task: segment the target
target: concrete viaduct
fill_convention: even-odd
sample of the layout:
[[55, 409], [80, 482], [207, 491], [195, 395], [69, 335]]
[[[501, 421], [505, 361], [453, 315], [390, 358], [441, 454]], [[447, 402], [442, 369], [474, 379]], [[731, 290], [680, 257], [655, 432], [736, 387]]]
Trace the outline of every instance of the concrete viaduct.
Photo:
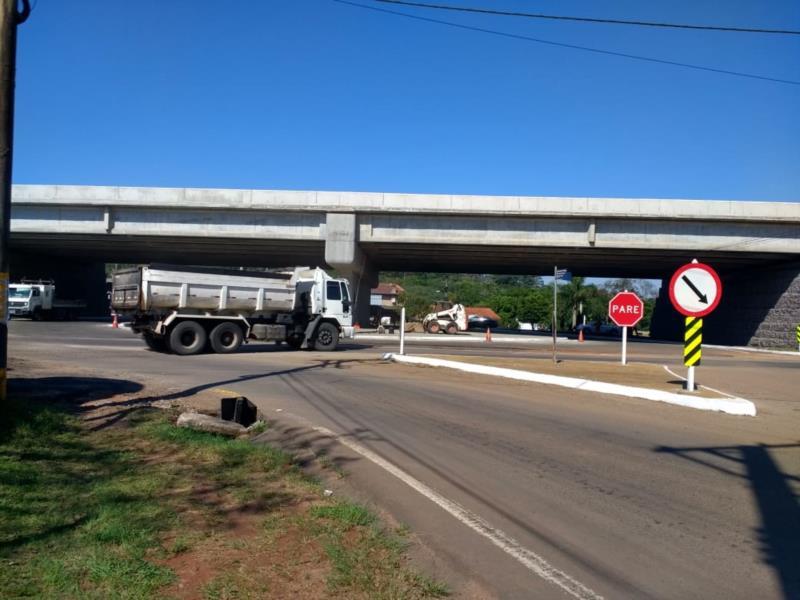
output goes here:
[[[350, 279], [361, 318], [380, 270], [458, 272], [547, 275], [555, 264], [585, 276], [667, 278], [675, 268], [694, 257], [715, 267], [724, 279], [725, 291], [720, 309], [706, 321], [706, 340], [722, 343], [785, 346], [794, 342], [794, 328], [800, 320], [800, 203], [721, 201], [483, 196], [294, 191], [35, 185], [13, 186], [11, 232], [12, 276], [60, 275], [66, 282], [78, 268], [110, 262], [174, 262], [188, 264], [279, 267], [300, 264], [332, 267]], [[653, 334], [674, 339], [680, 330], [680, 320], [663, 293], [657, 305]]]

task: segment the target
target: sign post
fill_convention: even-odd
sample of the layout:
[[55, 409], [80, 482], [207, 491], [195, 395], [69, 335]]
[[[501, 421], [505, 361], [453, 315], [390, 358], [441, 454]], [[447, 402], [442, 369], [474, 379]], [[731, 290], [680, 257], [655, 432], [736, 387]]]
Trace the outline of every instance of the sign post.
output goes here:
[[621, 365], [627, 365], [627, 339], [628, 327], [632, 327], [638, 323], [644, 315], [644, 303], [635, 293], [626, 291], [617, 293], [609, 302], [608, 316], [614, 323], [622, 328], [622, 350]]
[[669, 290], [670, 299], [676, 310], [685, 316], [684, 347], [684, 364], [687, 368], [686, 391], [696, 391], [695, 378], [695, 366], [700, 364], [702, 349], [702, 337], [703, 317], [711, 313], [718, 306], [722, 296], [722, 286], [720, 278], [714, 269], [695, 260], [679, 268], [673, 275], [670, 281]]
[[404, 355], [405, 330], [406, 315], [406, 311], [405, 307], [401, 307], [400, 330], [400, 356]]
[[553, 304], [552, 327], [552, 356], [554, 364], [558, 363], [557, 358], [556, 350], [557, 344], [557, 285], [558, 279], [563, 278], [568, 281], [572, 277], [566, 269], [559, 269], [554, 265], [553, 294]]
[[695, 366], [699, 365], [701, 361], [702, 347], [702, 334], [703, 318], [687, 317], [685, 319], [684, 346], [684, 364], [687, 368], [687, 381], [686, 386], [688, 391], [695, 391]]

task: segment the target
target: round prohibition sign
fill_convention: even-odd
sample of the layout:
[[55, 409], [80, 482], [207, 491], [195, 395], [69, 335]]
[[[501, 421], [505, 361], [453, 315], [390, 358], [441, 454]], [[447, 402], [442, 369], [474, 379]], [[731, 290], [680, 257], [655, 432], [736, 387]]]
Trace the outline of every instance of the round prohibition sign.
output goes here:
[[714, 269], [702, 263], [695, 262], [684, 265], [675, 272], [670, 281], [669, 290], [670, 300], [677, 311], [686, 316], [695, 317], [703, 317], [711, 313], [718, 306], [722, 296], [722, 286], [720, 278]]

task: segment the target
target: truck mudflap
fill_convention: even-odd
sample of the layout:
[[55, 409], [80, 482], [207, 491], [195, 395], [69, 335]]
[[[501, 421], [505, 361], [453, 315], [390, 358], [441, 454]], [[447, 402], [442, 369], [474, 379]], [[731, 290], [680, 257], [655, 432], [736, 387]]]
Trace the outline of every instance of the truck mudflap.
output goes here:
[[318, 315], [309, 322], [306, 327], [304, 338], [301, 348], [304, 349], [310, 348], [310, 343], [316, 330], [318, 325], [322, 318], [322, 317]]

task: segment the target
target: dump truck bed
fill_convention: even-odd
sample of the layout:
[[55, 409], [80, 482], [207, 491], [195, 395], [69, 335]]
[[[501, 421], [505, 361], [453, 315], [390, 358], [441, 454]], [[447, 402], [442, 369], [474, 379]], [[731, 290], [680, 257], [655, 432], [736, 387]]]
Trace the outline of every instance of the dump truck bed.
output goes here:
[[280, 273], [261, 273], [249, 271], [200, 270], [164, 265], [151, 265], [115, 272], [113, 276], [112, 307], [116, 312], [175, 311], [201, 311], [224, 314], [263, 314], [292, 311], [295, 305], [296, 275]]

